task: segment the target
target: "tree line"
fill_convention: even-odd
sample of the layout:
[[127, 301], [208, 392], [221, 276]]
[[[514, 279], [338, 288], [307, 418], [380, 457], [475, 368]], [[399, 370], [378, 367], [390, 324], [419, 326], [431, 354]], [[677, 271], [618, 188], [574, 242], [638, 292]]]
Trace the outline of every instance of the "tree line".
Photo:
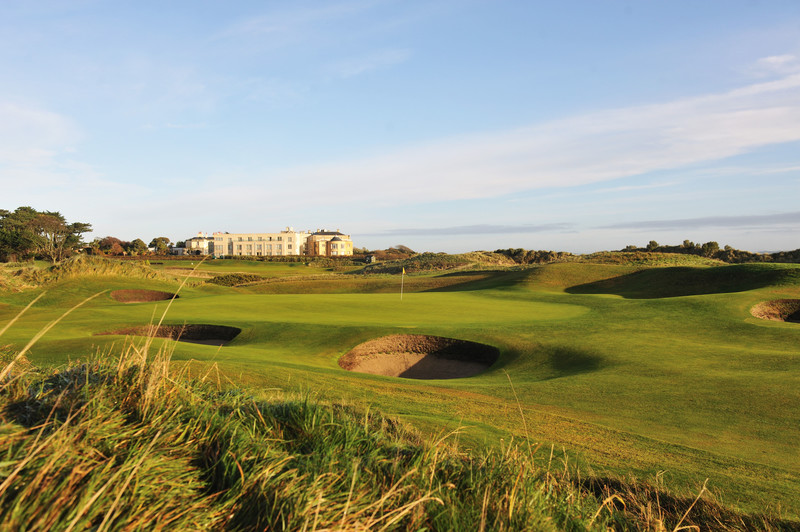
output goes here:
[[[168, 237], [157, 237], [151, 240], [149, 245], [142, 240], [138, 238], [132, 241], [125, 241], [112, 236], [108, 236], [101, 238], [96, 238], [86, 246], [88, 252], [94, 255], [108, 255], [112, 256], [133, 255], [142, 255], [151, 253], [158, 254], [167, 254], [173, 245]], [[180, 248], [182, 243], [178, 242]]]
[[736, 249], [729, 245], [721, 247], [717, 241], [711, 241], [701, 244], [685, 239], [681, 245], [662, 245], [652, 239], [645, 247], [639, 247], [635, 245], [630, 245], [619, 251], [630, 252], [642, 251], [696, 255], [719, 260], [729, 263], [764, 262], [787, 263], [800, 263], [800, 249], [770, 253], [758, 253]]
[[0, 208], [0, 262], [19, 262], [40, 259], [55, 263], [83, 249], [92, 254], [103, 255], [135, 255], [151, 253], [168, 254], [173, 242], [167, 237], [156, 237], [148, 244], [138, 238], [129, 242], [110, 236], [95, 239], [88, 244], [83, 241], [83, 234], [92, 230], [91, 224], [84, 222], [70, 222], [58, 211], [39, 211], [29, 206], [23, 206], [11, 211]]
[[24, 261], [37, 258], [57, 262], [71, 255], [82, 243], [82, 234], [91, 231], [91, 224], [82, 222], [69, 223], [61, 213], [54, 211], [41, 211], [25, 206], [12, 211], [0, 209], [0, 261]]

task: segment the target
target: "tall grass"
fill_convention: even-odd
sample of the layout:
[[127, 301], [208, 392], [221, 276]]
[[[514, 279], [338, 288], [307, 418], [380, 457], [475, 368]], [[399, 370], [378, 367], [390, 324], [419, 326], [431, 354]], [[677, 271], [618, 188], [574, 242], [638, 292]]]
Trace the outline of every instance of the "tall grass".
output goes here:
[[572, 486], [546, 482], [516, 446], [476, 457], [461, 453], [444, 439], [428, 442], [405, 426], [374, 413], [358, 411], [350, 406], [318, 404], [305, 396], [262, 401], [240, 391], [220, 389], [210, 378], [189, 380], [168, 372], [169, 354], [163, 347], [142, 363], [142, 348], [131, 343], [112, 364], [109, 357], [49, 371], [26, 370], [6, 379], [0, 392], [2, 419], [0, 429], [0, 528], [7, 530], [63, 530], [216, 529], [359, 530], [430, 529], [443, 530], [492, 529], [585, 529], [597, 503]]

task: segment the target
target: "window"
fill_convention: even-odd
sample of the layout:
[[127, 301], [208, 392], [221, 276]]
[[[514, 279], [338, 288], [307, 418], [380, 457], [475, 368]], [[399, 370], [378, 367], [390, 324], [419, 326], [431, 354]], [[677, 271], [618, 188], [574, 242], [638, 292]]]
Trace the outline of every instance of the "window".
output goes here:
[[243, 239], [242, 237], [238, 237], [237, 239], [238, 241], [242, 241]]
[[288, 247], [286, 248], [291, 250], [293, 247], [293, 245], [292, 244], [288, 244], [287, 246]]
[[252, 241], [253, 239], [253, 237], [247, 237], [248, 242], [249, 241]]
[[278, 241], [282, 241], [282, 237], [280, 236], [278, 236], [277, 239]]

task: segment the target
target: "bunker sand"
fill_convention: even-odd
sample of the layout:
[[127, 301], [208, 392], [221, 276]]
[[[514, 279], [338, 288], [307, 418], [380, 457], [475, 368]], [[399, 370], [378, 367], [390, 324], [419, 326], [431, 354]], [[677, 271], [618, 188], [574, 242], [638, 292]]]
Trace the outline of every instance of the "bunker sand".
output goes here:
[[392, 335], [361, 343], [339, 359], [339, 366], [349, 371], [396, 377], [416, 379], [448, 379], [472, 377], [489, 369], [499, 358], [499, 350], [492, 346], [464, 340], [424, 335]]
[[163, 325], [159, 327], [152, 325], [133, 327], [99, 333], [97, 335], [117, 335], [140, 336], [149, 336], [199, 344], [222, 346], [234, 339], [241, 331], [239, 328], [219, 325], [198, 324], [188, 325]]
[[123, 289], [111, 292], [110, 296], [116, 301], [124, 303], [151, 302], [168, 300], [174, 297], [177, 298], [180, 296], [169, 292], [152, 290], [136, 289]]
[[800, 323], [800, 299], [779, 299], [781, 300], [766, 301], [754, 306], [751, 310], [751, 314], [756, 318], [777, 321]]

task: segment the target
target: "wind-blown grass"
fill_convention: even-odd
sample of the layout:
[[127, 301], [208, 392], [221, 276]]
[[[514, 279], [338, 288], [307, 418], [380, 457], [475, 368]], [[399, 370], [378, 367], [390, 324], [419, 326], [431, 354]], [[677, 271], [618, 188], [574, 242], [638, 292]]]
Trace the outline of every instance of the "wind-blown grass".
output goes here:
[[[27, 370], [4, 381], [0, 395], [0, 529], [53, 530], [215, 529], [238, 530], [420, 529], [453, 530], [481, 529], [542, 530], [585, 530], [599, 505], [593, 497], [580, 494], [580, 490], [539, 470], [513, 446], [476, 457], [461, 453], [443, 439], [423, 440], [413, 430], [376, 413], [345, 406], [318, 404], [306, 397], [282, 397], [266, 401], [235, 390], [222, 390], [206, 381], [169, 377], [167, 353], [160, 350], [151, 362], [143, 362], [144, 351], [131, 344], [115, 364], [91, 362], [43, 372]], [[613, 522], [604, 516], [597, 524]]]

